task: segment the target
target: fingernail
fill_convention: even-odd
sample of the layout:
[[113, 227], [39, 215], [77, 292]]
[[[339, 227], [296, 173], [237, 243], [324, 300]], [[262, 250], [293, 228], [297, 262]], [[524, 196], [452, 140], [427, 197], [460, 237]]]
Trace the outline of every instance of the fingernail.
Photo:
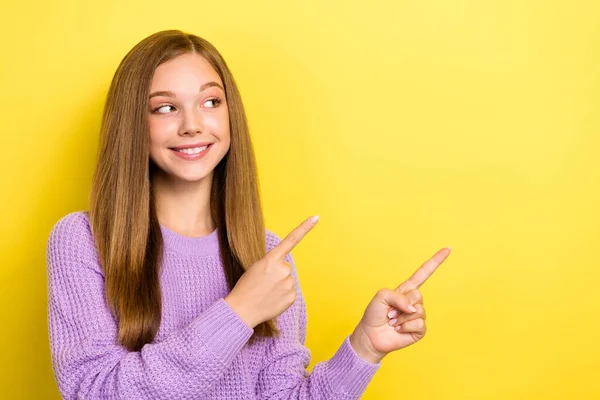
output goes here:
[[318, 221], [319, 217], [320, 216], [317, 215], [313, 216], [310, 220], [311, 223], [314, 223]]
[[388, 313], [388, 317], [391, 318], [393, 318], [398, 315], [398, 311], [394, 309], [395, 310], [392, 310]]
[[409, 306], [409, 310], [414, 313], [414, 312], [418, 311], [417, 310], [414, 306], [410, 305]]
[[388, 321], [389, 325], [393, 325], [392, 326], [397, 322], [397, 318], [394, 318]]
[[398, 325], [400, 326], [396, 326], [395, 329], [396, 331], [400, 331], [402, 327], [402, 325]]

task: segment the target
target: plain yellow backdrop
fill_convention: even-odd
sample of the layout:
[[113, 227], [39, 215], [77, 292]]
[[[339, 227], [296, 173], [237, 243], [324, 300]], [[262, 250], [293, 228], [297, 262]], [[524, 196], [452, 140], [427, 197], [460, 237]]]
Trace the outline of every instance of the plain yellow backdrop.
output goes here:
[[52, 225], [66, 213], [87, 208], [104, 98], [115, 69], [128, 50], [145, 37], [162, 29], [182, 29], [208, 39], [222, 52], [241, 89], [257, 154], [267, 227], [282, 237], [310, 215], [320, 214], [320, 222], [294, 251], [309, 316], [307, 345], [314, 356], [308, 370], [332, 356], [378, 289], [397, 286], [438, 249], [451, 245], [453, 253], [422, 288], [429, 332], [421, 342], [388, 355], [365, 393], [364, 399], [591, 399], [600, 397], [599, 245], [600, 241], [600, 4], [596, 1], [455, 0], [407, 1], [138, 1], [21, 1], [2, 4], [0, 77], [2, 126], [0, 158], [1, 344], [0, 397], [7, 399], [58, 399], [50, 358], [46, 316], [46, 242]]

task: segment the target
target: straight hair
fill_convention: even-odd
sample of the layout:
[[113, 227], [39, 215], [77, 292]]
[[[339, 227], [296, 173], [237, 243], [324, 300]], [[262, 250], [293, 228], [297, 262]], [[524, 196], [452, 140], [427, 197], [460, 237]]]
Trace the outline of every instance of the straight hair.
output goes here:
[[[213, 45], [203, 38], [178, 30], [165, 30], [148, 36], [129, 51], [116, 70], [107, 95], [101, 125], [99, 149], [90, 194], [89, 220], [105, 278], [105, 292], [108, 305], [118, 324], [118, 342], [130, 351], [138, 351], [156, 337], [161, 321], [161, 293], [159, 275], [163, 251], [163, 238], [156, 212], [151, 177], [157, 167], [149, 158], [150, 141], [147, 110], [150, 86], [155, 69], [160, 65], [180, 55], [193, 52], [205, 58], [219, 75], [224, 85], [230, 125], [230, 149], [214, 170], [210, 201], [212, 217], [218, 228], [219, 252], [230, 291], [234, 287], [244, 271], [266, 254], [266, 234], [260, 196], [256, 161], [242, 100], [234, 78], [223, 58]], [[255, 326], [250, 344], [258, 337], [271, 337], [280, 335], [275, 318]]]

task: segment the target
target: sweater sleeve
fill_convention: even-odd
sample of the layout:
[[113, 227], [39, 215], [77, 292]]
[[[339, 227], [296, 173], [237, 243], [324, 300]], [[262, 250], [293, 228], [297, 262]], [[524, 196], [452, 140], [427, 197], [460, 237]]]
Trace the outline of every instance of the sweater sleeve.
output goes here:
[[165, 399], [202, 398], [225, 373], [234, 359], [252, 335], [253, 330], [244, 323], [222, 298], [207, 308], [188, 325], [170, 335], [160, 342], [146, 344], [140, 351], [132, 352], [117, 344], [118, 326], [106, 304], [104, 280], [87, 219], [81, 212], [75, 212], [67, 215], [58, 221], [50, 233], [46, 250], [48, 287], [48, 322], [52, 364], [59, 391], [64, 399], [143, 399], [158, 398]]
[[[345, 337], [340, 346], [332, 357], [315, 365], [309, 374], [306, 369], [311, 359], [310, 350], [305, 346], [307, 321], [306, 306], [300, 285], [293, 256], [290, 252], [285, 259], [292, 265], [292, 274], [297, 294], [295, 303], [277, 318], [281, 335], [277, 338], [269, 338], [256, 389], [258, 398], [262, 400], [289, 399], [342, 399], [347, 400], [360, 398], [374, 375], [381, 366], [381, 362], [374, 364], [360, 357], [350, 345], [349, 335]], [[269, 233], [271, 237], [270, 241], [273, 246], [281, 240], [274, 233]]]

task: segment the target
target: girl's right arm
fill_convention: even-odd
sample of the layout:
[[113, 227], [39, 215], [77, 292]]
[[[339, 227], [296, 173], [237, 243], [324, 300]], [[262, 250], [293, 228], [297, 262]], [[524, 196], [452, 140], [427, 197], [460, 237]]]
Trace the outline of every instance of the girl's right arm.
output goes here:
[[215, 384], [227, 371], [233, 360], [252, 335], [253, 330], [243, 322], [221, 297], [187, 326], [156, 344], [147, 344], [138, 352], [130, 352], [117, 343], [117, 325], [106, 304], [104, 289], [104, 277], [98, 262], [88, 222], [83, 214], [76, 212], [67, 215], [57, 222], [50, 234], [47, 246], [48, 300], [48, 321], [53, 369], [60, 393], [64, 399], [98, 399], [199, 398], [209, 393]]

